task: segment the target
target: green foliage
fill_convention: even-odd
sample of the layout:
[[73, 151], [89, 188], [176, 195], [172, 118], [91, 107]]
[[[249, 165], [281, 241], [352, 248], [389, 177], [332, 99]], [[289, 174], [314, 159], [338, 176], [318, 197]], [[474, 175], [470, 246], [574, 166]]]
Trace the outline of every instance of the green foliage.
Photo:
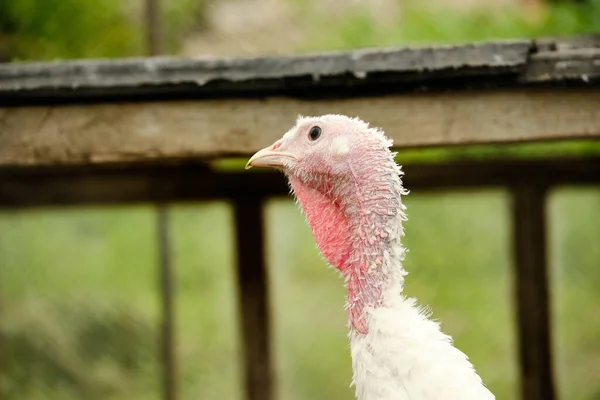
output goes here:
[[350, 49], [362, 47], [416, 44], [432, 44], [468, 42], [499, 39], [578, 35], [597, 32], [600, 25], [600, 0], [590, 0], [584, 3], [574, 2], [561, 2], [548, 4], [536, 15], [528, 15], [522, 7], [512, 6], [467, 9], [458, 7], [450, 7], [440, 2], [426, 2], [419, 0], [407, 0], [400, 3], [399, 12], [391, 26], [380, 24], [369, 12], [369, 8], [365, 7], [347, 15], [337, 18], [321, 14], [314, 7], [311, 11], [313, 17], [302, 19], [321, 27], [304, 45], [303, 50], [307, 51], [335, 49]]
[[11, 59], [34, 59], [38, 60], [70, 58], [122, 57], [140, 52], [140, 37], [137, 28], [125, 14], [120, 0], [18, 0], [0, 2], [0, 30], [7, 42], [6, 51]]
[[[5, 0], [0, 2], [0, 52], [11, 60], [43, 60], [85, 58], [105, 58], [139, 56], [146, 54], [146, 33], [144, 4], [142, 0], [129, 1], [119, 0]], [[185, 37], [194, 30], [202, 27], [204, 23], [204, 0], [173, 0], [162, 2], [163, 37], [166, 53], [177, 53]]]

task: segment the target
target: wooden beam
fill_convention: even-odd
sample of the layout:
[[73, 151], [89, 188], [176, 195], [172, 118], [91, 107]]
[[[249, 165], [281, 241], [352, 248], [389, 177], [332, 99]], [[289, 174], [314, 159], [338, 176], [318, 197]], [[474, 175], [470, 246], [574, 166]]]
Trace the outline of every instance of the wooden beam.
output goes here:
[[52, 105], [77, 102], [152, 101], [163, 99], [203, 98], [207, 99], [282, 96], [308, 96], [313, 98], [336, 97], [358, 97], [363, 95], [420, 91], [442, 91], [481, 88], [520, 87], [532, 84], [550, 86], [558, 84], [572, 86], [597, 86], [600, 82], [600, 35], [592, 34], [578, 37], [528, 39], [465, 44], [400, 48], [373, 48], [350, 51], [270, 57], [206, 59], [195, 59], [171, 57], [98, 60], [78, 60], [58, 62], [12, 63], [0, 66], [0, 104], [9, 106], [22, 105]]
[[518, 331], [521, 378], [521, 399], [526, 400], [551, 400], [555, 398], [552, 368], [550, 322], [547, 263], [546, 254], [546, 236], [545, 203], [546, 187], [535, 182], [521, 181], [513, 187], [513, 242], [515, 266], [515, 289], [517, 304]]
[[351, 96], [356, 96], [358, 91], [368, 90], [374, 86], [389, 86], [395, 91], [422, 86], [448, 87], [482, 85], [488, 87], [508, 80], [515, 85], [524, 84], [522, 74], [534, 45], [531, 39], [472, 44], [413, 48], [362, 49], [354, 51], [272, 57], [208, 59], [196, 59], [169, 57], [151, 58], [134, 58], [111, 60], [79, 60], [64, 62], [13, 63], [0, 67], [0, 104], [57, 104], [67, 101], [113, 101], [124, 98], [154, 100], [165, 97], [176, 98], [186, 95], [209, 98], [221, 97], [272, 96], [276, 94], [289, 95], [303, 91], [323, 94], [328, 91], [338, 95], [345, 88], [351, 88]]
[[262, 212], [262, 202], [260, 196], [237, 197], [234, 201], [237, 247], [237, 271], [239, 308], [241, 315], [242, 334], [244, 354], [245, 396], [246, 400], [273, 400], [273, 373], [271, 364], [270, 343], [269, 305], [264, 250], [264, 242]]
[[0, 166], [83, 165], [110, 163], [159, 162], [176, 159], [203, 159], [224, 156], [247, 156], [278, 139], [293, 125], [298, 114], [315, 115], [326, 113], [341, 113], [362, 118], [375, 126], [382, 127], [398, 148], [520, 142], [583, 138], [600, 138], [600, 91], [592, 89], [545, 89], [522, 88], [507, 90], [392, 95], [379, 97], [308, 101], [285, 98], [215, 100], [83, 105], [0, 108]]
[[[190, 201], [229, 198], [234, 198], [240, 193], [259, 193], [264, 197], [289, 195], [289, 189], [282, 174], [271, 172], [242, 172], [222, 173], [211, 171], [201, 164], [149, 166], [120, 166], [85, 168], [44, 168], [4, 170], [0, 169], [0, 207], [64, 206], [82, 204], [115, 204], [149, 202]], [[412, 191], [435, 190], [489, 186], [508, 186], [522, 179], [538, 182], [543, 182], [548, 185], [600, 183], [600, 157], [577, 159], [505, 160], [472, 161], [435, 164], [404, 165], [405, 175], [403, 179], [406, 187]]]

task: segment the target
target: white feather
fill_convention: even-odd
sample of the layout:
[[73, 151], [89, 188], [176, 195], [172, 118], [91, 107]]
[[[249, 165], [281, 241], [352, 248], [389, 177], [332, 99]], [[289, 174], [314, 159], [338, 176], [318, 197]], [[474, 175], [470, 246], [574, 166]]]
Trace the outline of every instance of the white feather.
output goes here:
[[414, 299], [407, 299], [392, 289], [386, 293], [383, 307], [373, 308], [366, 310], [369, 329], [368, 334], [362, 334], [352, 329], [349, 335], [354, 374], [353, 379], [358, 400], [491, 400], [495, 398], [484, 385], [465, 355], [452, 345], [450, 337], [441, 332], [437, 323], [429, 319], [427, 314], [420, 311]]

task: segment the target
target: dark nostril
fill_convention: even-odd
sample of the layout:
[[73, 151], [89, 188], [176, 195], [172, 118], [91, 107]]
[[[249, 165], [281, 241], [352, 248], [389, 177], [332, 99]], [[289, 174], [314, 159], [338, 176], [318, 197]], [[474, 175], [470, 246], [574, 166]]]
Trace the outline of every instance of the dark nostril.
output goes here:
[[273, 145], [272, 149], [274, 150], [278, 149], [281, 145], [281, 142], [277, 142]]

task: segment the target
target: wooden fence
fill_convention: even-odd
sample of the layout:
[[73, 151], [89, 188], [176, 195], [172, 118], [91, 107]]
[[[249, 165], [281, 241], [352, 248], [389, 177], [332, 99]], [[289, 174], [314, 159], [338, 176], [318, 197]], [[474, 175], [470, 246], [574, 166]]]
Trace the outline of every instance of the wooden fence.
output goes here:
[[[212, 169], [205, 161], [226, 156], [247, 156], [275, 140], [290, 127], [298, 114], [311, 115], [335, 112], [358, 116], [385, 130], [398, 148], [543, 141], [562, 139], [600, 139], [600, 40], [597, 36], [566, 40], [514, 41], [447, 47], [358, 51], [345, 53], [252, 59], [202, 60], [155, 58], [108, 61], [103, 60], [0, 65], [0, 208], [60, 205], [150, 202], [157, 204], [161, 263], [163, 399], [178, 399], [176, 365], [173, 347], [173, 293], [169, 249], [169, 230], [164, 205], [177, 200], [227, 199], [234, 205], [237, 236], [237, 275], [243, 344], [246, 396], [248, 400], [274, 399], [269, 327], [269, 302], [265, 271], [262, 206], [268, 197], [288, 195], [283, 176], [273, 173], [223, 172]], [[598, 184], [600, 180], [600, 156], [582, 156], [558, 159], [490, 160], [404, 165], [406, 186], [412, 190], [445, 190], [458, 187], [507, 187], [512, 194], [512, 237], [522, 399], [554, 399], [546, 251], [545, 199], [549, 187], [562, 184]], [[247, 226], [252, 226], [253, 234], [243, 234]]]

